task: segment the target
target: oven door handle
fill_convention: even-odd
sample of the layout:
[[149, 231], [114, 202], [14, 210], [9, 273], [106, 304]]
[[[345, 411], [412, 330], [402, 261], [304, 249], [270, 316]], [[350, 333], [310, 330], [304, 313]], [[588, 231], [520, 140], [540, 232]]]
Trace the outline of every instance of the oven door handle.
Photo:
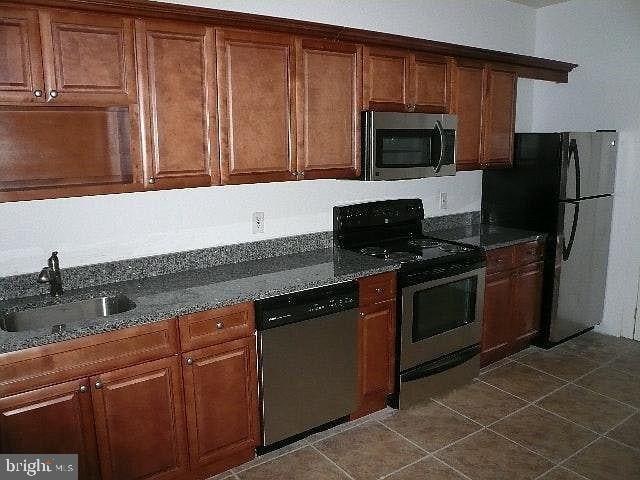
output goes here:
[[414, 367], [401, 373], [400, 377], [402, 382], [409, 382], [437, 374], [455, 367], [464, 363], [480, 353], [481, 349], [479, 343], [464, 349], [442, 357], [434, 361]]

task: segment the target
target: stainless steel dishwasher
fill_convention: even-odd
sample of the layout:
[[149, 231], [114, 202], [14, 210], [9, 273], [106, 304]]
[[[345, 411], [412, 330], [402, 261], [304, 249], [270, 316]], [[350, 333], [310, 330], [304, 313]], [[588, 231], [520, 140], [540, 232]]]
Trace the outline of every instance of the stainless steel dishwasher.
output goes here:
[[287, 439], [346, 416], [355, 410], [357, 401], [357, 352], [358, 290], [355, 281], [285, 295], [256, 302], [256, 320], [258, 332], [259, 382], [263, 449], [267, 450], [270, 445], [286, 443]]

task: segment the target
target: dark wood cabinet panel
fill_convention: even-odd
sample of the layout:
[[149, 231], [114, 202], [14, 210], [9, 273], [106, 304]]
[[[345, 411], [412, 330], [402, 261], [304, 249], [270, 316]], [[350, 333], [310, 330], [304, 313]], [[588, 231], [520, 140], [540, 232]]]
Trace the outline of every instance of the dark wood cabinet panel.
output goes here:
[[87, 105], [112, 105], [127, 104], [136, 100], [135, 88], [136, 84], [134, 64], [133, 19], [118, 16], [89, 14], [60, 10], [40, 10], [40, 24], [42, 36], [45, 80], [47, 85], [46, 99], [59, 104], [63, 103]]
[[258, 436], [257, 373], [255, 345], [255, 336], [242, 339], [182, 354], [185, 392], [186, 414], [188, 426], [190, 462], [192, 470], [207, 476], [216, 473], [253, 458]]
[[360, 166], [360, 108], [362, 100], [362, 89], [361, 72], [362, 64], [361, 47], [354, 44], [330, 42], [299, 38], [296, 40], [297, 108], [298, 170], [302, 178], [351, 178], [359, 176]]
[[482, 334], [482, 344], [481, 363], [486, 364], [503, 357], [509, 353], [509, 343], [511, 339], [511, 334], [509, 330], [512, 314], [512, 303], [511, 296], [512, 290], [511, 271], [486, 276]]
[[145, 178], [147, 188], [170, 188], [203, 186], [219, 183], [219, 171], [217, 131], [214, 34], [212, 29], [201, 25], [170, 22], [138, 20], [136, 24], [136, 38], [142, 129], [143, 133]]
[[408, 108], [410, 92], [409, 81], [411, 56], [408, 51], [364, 46], [363, 52], [363, 80], [364, 110], [404, 110]]
[[487, 251], [487, 274], [485, 286], [484, 307], [482, 334], [482, 345], [481, 364], [486, 365], [518, 351], [529, 345], [540, 332], [543, 278], [543, 251], [544, 243], [541, 238], [536, 241], [523, 243], [513, 246]]
[[513, 141], [515, 125], [515, 112], [516, 104], [517, 78], [515, 73], [495, 70], [489, 67], [487, 74], [487, 87], [486, 98], [484, 106], [485, 110], [483, 116], [483, 135], [482, 162], [484, 166], [493, 168], [502, 167], [510, 167], [513, 162]]
[[396, 304], [395, 299], [384, 303], [376, 304], [360, 308], [360, 317], [358, 327], [358, 352], [359, 364], [358, 368], [359, 386], [359, 402], [357, 410], [351, 417], [357, 418], [385, 407], [387, 394], [392, 393], [394, 388], [395, 364], [395, 330]]
[[15, 8], [0, 6], [0, 101], [27, 103], [44, 101], [44, 83], [38, 15], [36, 10]]
[[455, 67], [455, 90], [453, 111], [458, 115], [458, 122], [456, 134], [457, 138], [456, 170], [475, 170], [480, 168], [481, 157], [482, 118], [485, 83], [485, 72], [482, 65], [460, 64]]
[[188, 468], [185, 422], [179, 356], [166, 358], [91, 377], [92, 394], [102, 476], [102, 480], [152, 479], [169, 479], [180, 478]]
[[413, 103], [417, 112], [440, 113], [448, 113], [450, 109], [451, 83], [450, 74], [451, 68], [449, 59], [445, 57], [438, 57], [418, 54], [414, 54], [412, 64], [412, 73]]
[[88, 379], [84, 378], [15, 395], [0, 397], [0, 452], [20, 454], [35, 453], [60, 454], [78, 454], [80, 479], [99, 479], [97, 452], [89, 383]]
[[514, 303], [513, 312], [514, 315], [512, 324], [513, 328], [513, 336], [518, 344], [526, 344], [537, 335], [540, 329], [540, 325], [541, 305], [540, 300], [542, 295], [543, 275], [543, 263], [539, 262], [522, 268], [518, 270], [514, 277], [514, 284], [513, 299]]
[[253, 31], [217, 30], [216, 35], [219, 119], [220, 124], [221, 176], [224, 184], [293, 180], [297, 178], [295, 171], [296, 155], [295, 132], [295, 100], [293, 80], [295, 73], [293, 52], [294, 46], [293, 37], [288, 35]]

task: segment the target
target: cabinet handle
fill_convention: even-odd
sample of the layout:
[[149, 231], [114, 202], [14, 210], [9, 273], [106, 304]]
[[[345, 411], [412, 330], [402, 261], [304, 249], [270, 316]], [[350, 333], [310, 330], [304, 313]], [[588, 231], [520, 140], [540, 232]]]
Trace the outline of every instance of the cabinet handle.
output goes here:
[[37, 90], [34, 90], [33, 95], [38, 98], [41, 98], [43, 95], [43, 90], [39, 89], [35, 89]]
[[79, 391], [82, 393], [88, 392], [87, 391], [88, 389], [86, 385], [82, 385], [79, 387]]
[[375, 288], [375, 293], [380, 294], [384, 293], [384, 289], [382, 288]]
[[224, 323], [221, 321], [216, 323], [216, 328], [219, 329], [223, 329], [224, 327]]
[[156, 179], [153, 177], [149, 177], [148, 182], [150, 184], [155, 184]]
[[96, 381], [95, 385], [94, 385], [96, 389], [101, 389], [103, 385], [103, 384], [100, 380]]
[[304, 178], [305, 174], [304, 170], [303, 172], [299, 172], [298, 174], [299, 178]]
[[358, 314], [362, 317], [365, 317], [365, 313], [364, 312], [360, 312], [360, 314]]
[[188, 365], [192, 365], [193, 363], [193, 358], [189, 357], [186, 360], [186, 364]]
[[502, 258], [498, 258], [497, 261], [497, 263], [504, 263], [504, 259]]
[[54, 99], [58, 97], [59, 96], [59, 92], [57, 90], [53, 89], [49, 91], [49, 97], [50, 99]]

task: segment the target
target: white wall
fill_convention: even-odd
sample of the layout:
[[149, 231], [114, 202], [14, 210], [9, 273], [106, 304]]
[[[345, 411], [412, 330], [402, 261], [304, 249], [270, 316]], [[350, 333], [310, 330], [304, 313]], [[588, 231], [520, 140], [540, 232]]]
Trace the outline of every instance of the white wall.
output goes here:
[[640, 174], [640, 65], [640, 3], [636, 0], [573, 0], [569, 2], [539, 9], [536, 15], [536, 56], [557, 58], [581, 65], [569, 75], [569, 84], [553, 84], [538, 82], [534, 85], [533, 106], [533, 131], [543, 131], [616, 129], [620, 132], [611, 244], [604, 317], [599, 329], [607, 333], [631, 337], [640, 263], [640, 216], [637, 209], [640, 204], [640, 190], [637, 185]]
[[[331, 229], [331, 207], [336, 204], [387, 198], [418, 197], [423, 199], [428, 215], [478, 210], [480, 206], [481, 176], [477, 171], [450, 178], [395, 182], [360, 183], [351, 181], [313, 181], [206, 188], [0, 204], [0, 276], [32, 272], [41, 268], [52, 249], [59, 249], [63, 267], [238, 242]], [[202, 0], [180, 2], [231, 10], [243, 11], [343, 25], [532, 55], [535, 41], [535, 10], [503, 0], [451, 0], [444, 2], [437, 0], [354, 0], [347, 2], [336, 0], [299, 1], [285, 0]], [[517, 129], [526, 131], [532, 122], [532, 82], [522, 81], [519, 87]], [[266, 231], [261, 237], [250, 233], [250, 219], [252, 211], [265, 211]], [[447, 191], [449, 198], [449, 211], [437, 211], [437, 199], [440, 191]]]

